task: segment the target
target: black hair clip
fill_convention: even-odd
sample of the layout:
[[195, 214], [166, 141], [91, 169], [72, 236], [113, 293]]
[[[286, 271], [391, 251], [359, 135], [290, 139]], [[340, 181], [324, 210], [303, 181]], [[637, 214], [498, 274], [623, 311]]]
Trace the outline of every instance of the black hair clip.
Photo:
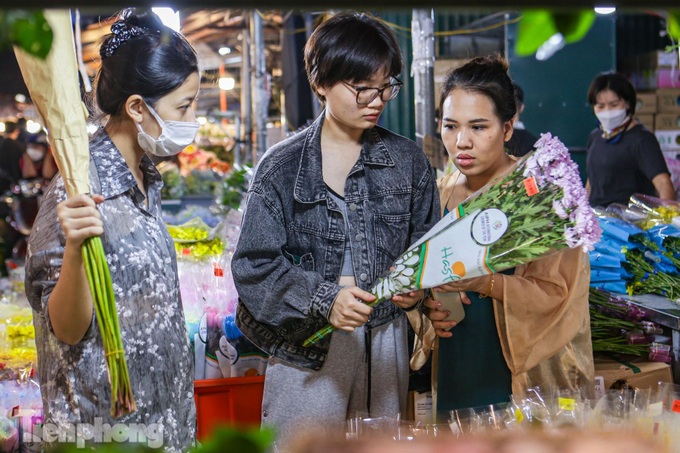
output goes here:
[[108, 40], [106, 43], [101, 46], [100, 53], [101, 58], [111, 57], [119, 47], [125, 43], [133, 37], [139, 36], [146, 33], [146, 29], [135, 25], [132, 25], [125, 21], [116, 21], [111, 27], [112, 36]]

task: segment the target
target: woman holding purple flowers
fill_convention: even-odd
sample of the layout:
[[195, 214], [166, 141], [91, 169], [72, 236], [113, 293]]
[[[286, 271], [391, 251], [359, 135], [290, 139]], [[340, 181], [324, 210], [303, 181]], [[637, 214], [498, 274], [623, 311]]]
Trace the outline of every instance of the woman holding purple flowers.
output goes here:
[[[594, 377], [588, 306], [589, 263], [587, 255], [579, 247], [561, 251], [507, 271], [456, 281], [434, 289], [432, 297], [424, 302], [437, 337], [433, 365], [433, 386], [437, 413], [441, 417], [449, 416], [447, 411], [510, 401], [510, 395], [523, 396], [529, 388], [539, 386], [543, 389], [591, 389]], [[513, 117], [516, 112], [515, 96], [506, 61], [496, 56], [476, 58], [448, 74], [442, 86], [440, 102], [442, 140], [457, 170], [438, 181], [442, 214], [450, 212], [469, 196], [493, 180], [512, 171], [518, 159], [505, 153], [505, 145], [513, 133]], [[439, 299], [453, 292], [461, 292], [465, 315], [459, 322], [447, 319], [450, 314]]]

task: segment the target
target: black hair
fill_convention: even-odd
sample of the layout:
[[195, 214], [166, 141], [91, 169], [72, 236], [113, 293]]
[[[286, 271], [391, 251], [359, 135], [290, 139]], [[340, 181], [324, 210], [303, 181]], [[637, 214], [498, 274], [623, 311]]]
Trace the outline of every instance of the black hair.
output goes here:
[[524, 90], [517, 83], [513, 82], [513, 84], [516, 100], [518, 104], [524, 104]]
[[454, 89], [460, 89], [481, 94], [490, 99], [497, 117], [504, 123], [511, 120], [517, 112], [516, 95], [512, 80], [508, 74], [508, 61], [497, 55], [478, 57], [471, 60], [463, 66], [449, 71], [442, 84], [439, 106], [440, 115], [443, 110], [444, 101]]
[[96, 78], [96, 103], [100, 110], [106, 115], [117, 115], [130, 95], [138, 94], [154, 107], [159, 99], [182, 85], [192, 73], [198, 72], [198, 60], [194, 49], [181, 34], [164, 25], [156, 14], [150, 11], [137, 15], [130, 9], [126, 9], [118, 16], [118, 20], [112, 25], [112, 32], [104, 37], [100, 49], [101, 65]]
[[636, 107], [636, 92], [631, 82], [626, 77], [621, 74], [613, 72], [606, 72], [598, 75], [593, 80], [588, 90], [588, 102], [593, 107], [597, 102], [597, 96], [603, 91], [610, 90], [616, 94], [619, 98], [625, 101], [628, 105], [627, 114], [634, 115]]
[[5, 123], [5, 135], [9, 135], [13, 133], [18, 130], [19, 130], [19, 126], [17, 122], [13, 121], [9, 121]]
[[344, 12], [333, 16], [319, 25], [312, 34], [306, 44], [304, 51], [305, 66], [311, 87], [320, 99], [325, 100], [318, 93], [318, 87], [329, 87], [341, 81], [356, 82], [366, 81], [375, 75], [378, 71], [383, 70], [390, 76], [395, 77], [402, 72], [402, 59], [398, 42], [390, 28], [378, 19], [364, 13]]

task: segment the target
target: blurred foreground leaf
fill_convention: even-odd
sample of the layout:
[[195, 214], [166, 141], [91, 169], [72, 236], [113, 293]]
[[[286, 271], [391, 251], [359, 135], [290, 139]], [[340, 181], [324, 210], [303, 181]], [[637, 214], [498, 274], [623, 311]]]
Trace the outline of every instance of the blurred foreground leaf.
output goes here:
[[46, 20], [42, 11], [38, 10], [12, 10], [0, 9], [0, 47], [8, 49], [15, 45], [30, 54], [43, 59], [47, 56], [51, 47], [53, 39], [53, 33], [51, 28]]
[[214, 431], [211, 437], [200, 446], [195, 448], [191, 453], [222, 453], [227, 452], [250, 453], [266, 453], [270, 451], [275, 439], [275, 434], [273, 430], [269, 429], [261, 429], [257, 427], [246, 429], [230, 427], [225, 427]]
[[536, 9], [523, 11], [517, 31], [515, 50], [518, 56], [530, 56], [535, 54], [539, 48], [555, 34], [561, 33], [566, 43], [573, 43], [583, 39], [591, 28], [596, 18], [596, 12], [589, 10], [562, 12], [553, 12], [549, 10]]

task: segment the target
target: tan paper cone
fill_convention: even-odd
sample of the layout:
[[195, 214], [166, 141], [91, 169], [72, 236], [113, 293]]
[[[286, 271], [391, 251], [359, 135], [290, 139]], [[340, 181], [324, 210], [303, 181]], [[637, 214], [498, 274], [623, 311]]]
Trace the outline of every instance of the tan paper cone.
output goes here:
[[70, 12], [65, 9], [48, 9], [43, 12], [46, 19], [53, 31], [54, 39], [49, 53], [46, 59], [42, 60], [16, 47], [14, 49], [23, 77], [33, 102], [42, 118], [49, 133], [49, 139], [55, 159], [65, 184], [69, 196], [89, 192], [89, 148], [86, 124], [87, 110], [82, 101], [79, 82]]

